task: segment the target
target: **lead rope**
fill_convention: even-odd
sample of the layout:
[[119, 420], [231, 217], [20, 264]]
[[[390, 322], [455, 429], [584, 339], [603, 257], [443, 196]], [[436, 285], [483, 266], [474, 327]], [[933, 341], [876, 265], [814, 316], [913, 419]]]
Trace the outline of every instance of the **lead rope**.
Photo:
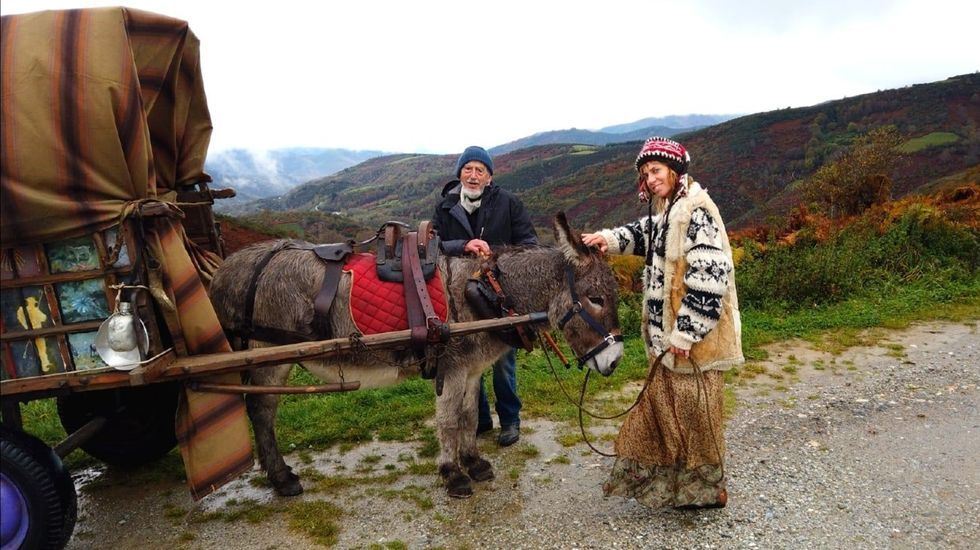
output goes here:
[[[615, 458], [619, 456], [615, 453], [607, 453], [595, 447], [590, 441], [584, 427], [584, 413], [595, 419], [609, 420], [618, 418], [628, 413], [638, 405], [647, 389], [655, 377], [656, 372], [668, 350], [661, 352], [648, 372], [644, 384], [632, 405], [620, 413], [610, 416], [604, 416], [593, 413], [584, 407], [584, 396], [591, 372], [591, 368], [587, 370], [581, 389], [578, 403], [571, 398], [557, 374], [546, 346], [542, 346], [549, 367], [560, 389], [565, 396], [578, 410], [578, 416], [580, 431], [585, 442], [591, 450], [600, 455]], [[720, 469], [720, 477], [713, 481], [708, 479], [697, 470], [698, 475], [703, 481], [714, 484], [720, 482], [725, 476], [724, 461], [719, 447], [716, 428], [710, 417], [710, 405], [703, 377], [703, 372], [699, 365], [692, 358], [688, 357], [694, 371], [698, 401], [695, 407], [699, 407], [703, 397], [705, 407], [704, 411], [713, 445]], [[556, 344], [551, 344], [556, 346], [555, 352], [560, 353]]]
[[718, 439], [714, 425], [711, 421], [710, 406], [703, 372], [698, 364], [691, 357], [687, 357], [694, 371], [696, 383], [696, 392], [698, 396], [698, 402], [700, 402], [703, 394], [705, 406], [705, 413], [709, 430], [709, 434], [712, 440], [712, 444], [716, 453], [720, 470], [720, 475], [718, 479], [711, 481], [701, 474], [700, 469], [696, 470], [700, 478], [704, 481], [713, 484], [717, 484], [725, 478], [725, 470], [723, 458], [718, 443]]
[[643, 386], [632, 405], [624, 411], [618, 414], [606, 417], [593, 414], [584, 408], [584, 396], [591, 370], [587, 370], [580, 393], [579, 401], [577, 405], [580, 431], [585, 442], [593, 451], [603, 456], [616, 458], [619, 455], [615, 453], [607, 453], [600, 450], [593, 446], [589, 440], [584, 427], [584, 423], [583, 412], [594, 418], [601, 419], [614, 419], [622, 416], [628, 413], [638, 405], [646, 390], [654, 379], [657, 368], [660, 364], [662, 358], [667, 351], [663, 351], [658, 357], [654, 364], [649, 370]]
[[[578, 409], [579, 426], [584, 440], [593, 451], [603, 456], [614, 457], [618, 455], [607, 453], [596, 448], [589, 440], [584, 428], [584, 420], [583, 413], [595, 419], [610, 420], [618, 418], [628, 413], [638, 405], [647, 388], [654, 378], [656, 368], [651, 368], [648, 373], [642, 388], [631, 406], [620, 413], [610, 416], [604, 416], [596, 414], [584, 408], [584, 397], [591, 369], [587, 369], [578, 401], [577, 403], [569, 394], [554, 368], [547, 346], [542, 345], [542, 349], [551, 371], [558, 385], [566, 399]], [[543, 341], [554, 347], [553, 351], [558, 355], [561, 355], [561, 351], [546, 332]], [[656, 367], [660, 362], [666, 351], [664, 351], [658, 357], [654, 365]], [[570, 365], [565, 361], [566, 368]]]

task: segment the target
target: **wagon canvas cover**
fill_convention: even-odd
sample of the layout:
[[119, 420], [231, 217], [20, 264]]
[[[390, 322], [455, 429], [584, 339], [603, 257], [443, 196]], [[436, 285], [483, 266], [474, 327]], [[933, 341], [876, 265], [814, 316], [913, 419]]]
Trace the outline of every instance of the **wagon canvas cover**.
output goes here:
[[[0, 89], [2, 96], [0, 119], [0, 244], [5, 248], [89, 234], [115, 226], [147, 203], [164, 203], [176, 213], [176, 189], [211, 179], [202, 171], [212, 128], [199, 63], [199, 43], [186, 22], [124, 7], [80, 10], [50, 11], [2, 17], [0, 36]], [[192, 244], [177, 219], [158, 218], [146, 225], [145, 254], [160, 263], [155, 299], [178, 330], [173, 340], [183, 342], [189, 354], [231, 351], [204, 288], [220, 259]], [[193, 497], [200, 498], [252, 466], [252, 456], [242, 397], [185, 391], [178, 413], [177, 432]]]

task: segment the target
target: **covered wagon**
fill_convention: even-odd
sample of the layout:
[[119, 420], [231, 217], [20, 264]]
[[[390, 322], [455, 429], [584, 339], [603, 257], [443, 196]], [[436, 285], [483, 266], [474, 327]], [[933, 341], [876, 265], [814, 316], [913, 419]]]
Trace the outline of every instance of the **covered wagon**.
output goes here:
[[[199, 42], [184, 21], [123, 7], [85, 10], [50, 11], [2, 17], [2, 94], [0, 132], [2, 311], [0, 365], [3, 547], [57, 547], [67, 541], [75, 522], [75, 492], [59, 458], [80, 444], [90, 454], [112, 464], [134, 465], [161, 457], [180, 441], [192, 494], [199, 498], [251, 466], [252, 455], [241, 396], [193, 393], [162, 376], [176, 358], [231, 351], [205, 292], [222, 255], [222, 243], [211, 209], [215, 196], [203, 167], [212, 128], [199, 65]], [[26, 400], [57, 396], [58, 413], [70, 437], [54, 450], [22, 431], [19, 405]], [[221, 451], [197, 442], [201, 438], [222, 440]]]

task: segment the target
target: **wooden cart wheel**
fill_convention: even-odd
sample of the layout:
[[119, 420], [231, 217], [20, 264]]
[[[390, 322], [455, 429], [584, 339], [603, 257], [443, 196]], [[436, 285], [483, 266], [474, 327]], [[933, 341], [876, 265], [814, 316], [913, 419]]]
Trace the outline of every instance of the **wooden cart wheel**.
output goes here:
[[0, 428], [0, 521], [0, 548], [62, 549], [73, 532], [77, 517], [77, 497], [74, 485], [60, 459], [51, 448], [33, 436], [4, 428]]
[[169, 452], [176, 444], [175, 428], [174, 424], [178, 397], [178, 385], [170, 383], [161, 383], [141, 387], [77, 393], [58, 398], [58, 414], [65, 429], [69, 434], [80, 428], [92, 419], [101, 416], [107, 419], [105, 425], [93, 436], [80, 445], [85, 452], [108, 464], [124, 467], [135, 467], [157, 460]]

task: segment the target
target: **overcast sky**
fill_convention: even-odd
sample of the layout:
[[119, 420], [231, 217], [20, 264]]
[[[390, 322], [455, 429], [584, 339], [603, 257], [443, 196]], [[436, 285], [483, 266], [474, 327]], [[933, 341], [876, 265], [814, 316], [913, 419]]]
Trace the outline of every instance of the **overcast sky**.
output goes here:
[[[257, 149], [304, 146], [409, 152], [456, 153], [472, 143], [490, 147], [538, 132], [575, 127], [591, 129], [665, 115], [751, 113], [801, 106], [980, 71], [980, 51], [976, 32], [980, 3], [975, 0], [740, 0], [629, 0], [370, 1], [291, 1], [130, 0], [124, 5], [187, 20], [201, 42], [203, 75], [214, 127], [211, 152], [238, 147]], [[85, 0], [2, 0], [1, 13], [120, 4]]]

